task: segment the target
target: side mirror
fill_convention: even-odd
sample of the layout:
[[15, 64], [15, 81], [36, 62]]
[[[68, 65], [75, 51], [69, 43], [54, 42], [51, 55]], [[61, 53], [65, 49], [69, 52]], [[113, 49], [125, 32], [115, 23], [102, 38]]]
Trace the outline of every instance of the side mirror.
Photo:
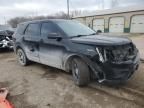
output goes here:
[[49, 33], [48, 35], [48, 39], [58, 39], [59, 40], [63, 38], [57, 33]]

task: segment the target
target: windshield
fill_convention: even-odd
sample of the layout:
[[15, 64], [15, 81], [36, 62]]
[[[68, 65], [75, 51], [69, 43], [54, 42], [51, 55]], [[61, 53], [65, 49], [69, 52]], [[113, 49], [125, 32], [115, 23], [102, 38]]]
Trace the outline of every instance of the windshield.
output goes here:
[[68, 21], [61, 21], [57, 22], [58, 26], [70, 37], [80, 36], [84, 36], [88, 35], [95, 34], [95, 31], [94, 31], [88, 27], [76, 21], [66, 20]]

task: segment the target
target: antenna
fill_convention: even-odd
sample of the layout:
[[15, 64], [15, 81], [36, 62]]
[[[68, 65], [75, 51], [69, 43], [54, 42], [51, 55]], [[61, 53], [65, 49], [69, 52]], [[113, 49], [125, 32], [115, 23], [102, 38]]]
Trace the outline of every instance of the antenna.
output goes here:
[[69, 0], [67, 0], [67, 13], [69, 19]]

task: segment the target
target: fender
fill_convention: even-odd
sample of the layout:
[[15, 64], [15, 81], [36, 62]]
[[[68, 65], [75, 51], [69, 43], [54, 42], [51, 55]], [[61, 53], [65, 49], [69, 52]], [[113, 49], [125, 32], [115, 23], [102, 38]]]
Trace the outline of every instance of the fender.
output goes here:
[[23, 48], [20, 43], [16, 43], [14, 47], [14, 50], [15, 54], [18, 48], [22, 48], [23, 50]]
[[24, 37], [23, 37], [19, 39], [18, 38], [18, 42], [15, 42], [14, 47], [15, 54], [17, 49], [18, 48], [22, 48], [25, 52], [25, 49], [23, 48], [25, 48], [23, 44], [22, 44], [24, 40]]
[[93, 73], [94, 71], [94, 73], [99, 80], [100, 78], [99, 73], [103, 73], [98, 64], [94, 63], [87, 57], [83, 55], [76, 53], [68, 53], [64, 55], [63, 60], [64, 60], [63, 63], [64, 70], [67, 72], [70, 72], [71, 70], [70, 64], [72, 59], [75, 57], [79, 57], [80, 58], [89, 66], [92, 71]]

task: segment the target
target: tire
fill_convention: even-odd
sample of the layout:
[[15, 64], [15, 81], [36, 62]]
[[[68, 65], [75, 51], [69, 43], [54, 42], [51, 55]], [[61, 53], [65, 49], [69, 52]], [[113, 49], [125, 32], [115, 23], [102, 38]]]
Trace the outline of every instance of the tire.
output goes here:
[[80, 58], [74, 58], [72, 61], [72, 72], [74, 83], [79, 86], [84, 86], [88, 85], [89, 81], [90, 81], [90, 77], [89, 68], [87, 64], [83, 62]]
[[20, 48], [16, 50], [18, 51], [16, 52], [18, 61], [22, 66], [24, 66], [28, 65], [29, 61], [26, 56], [25, 52]]

